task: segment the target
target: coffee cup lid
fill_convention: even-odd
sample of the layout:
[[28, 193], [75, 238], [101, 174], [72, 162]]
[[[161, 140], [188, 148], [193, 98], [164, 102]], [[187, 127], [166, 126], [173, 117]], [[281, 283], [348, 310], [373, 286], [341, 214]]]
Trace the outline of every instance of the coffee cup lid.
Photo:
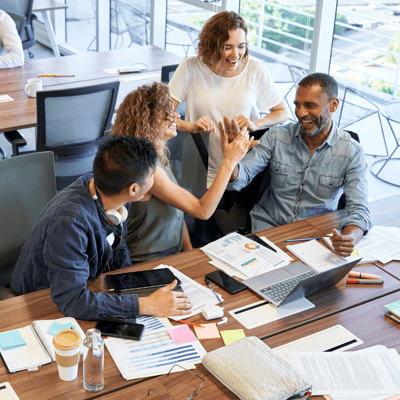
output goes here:
[[80, 346], [82, 341], [81, 337], [79, 333], [73, 329], [66, 329], [59, 332], [54, 336], [53, 341], [53, 346], [58, 349], [61, 350], [72, 350]]

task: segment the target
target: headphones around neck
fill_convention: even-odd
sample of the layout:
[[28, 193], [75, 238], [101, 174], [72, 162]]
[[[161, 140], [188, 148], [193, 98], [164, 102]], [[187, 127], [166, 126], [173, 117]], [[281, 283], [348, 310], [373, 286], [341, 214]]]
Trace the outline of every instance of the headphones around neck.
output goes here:
[[95, 188], [96, 194], [92, 196], [93, 200], [94, 200], [99, 211], [100, 215], [106, 223], [112, 226], [117, 226], [124, 222], [127, 218], [128, 214], [128, 212], [124, 205], [120, 209], [116, 210], [111, 209], [107, 210], [104, 209], [100, 203], [98, 199], [99, 194], [96, 187]]

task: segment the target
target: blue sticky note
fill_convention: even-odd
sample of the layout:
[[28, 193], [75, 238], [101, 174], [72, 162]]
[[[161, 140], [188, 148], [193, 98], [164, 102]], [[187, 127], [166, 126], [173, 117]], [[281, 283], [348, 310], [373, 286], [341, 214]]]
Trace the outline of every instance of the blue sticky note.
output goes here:
[[0, 334], [0, 346], [2, 350], [7, 350], [19, 347], [26, 345], [25, 341], [18, 330], [12, 330], [14, 331], [7, 332]]
[[54, 336], [59, 332], [62, 330], [67, 329], [72, 329], [77, 330], [75, 325], [70, 322], [63, 324], [62, 324], [58, 322], [54, 322], [50, 328], [49, 330], [49, 334]]

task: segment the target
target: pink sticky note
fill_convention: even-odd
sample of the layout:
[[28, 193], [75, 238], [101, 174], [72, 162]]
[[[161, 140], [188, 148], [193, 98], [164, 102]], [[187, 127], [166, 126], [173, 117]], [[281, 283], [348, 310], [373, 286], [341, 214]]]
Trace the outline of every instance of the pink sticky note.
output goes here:
[[211, 323], [207, 324], [202, 324], [202, 327], [194, 327], [196, 335], [199, 340], [204, 339], [211, 339], [220, 338], [220, 334], [216, 324], [214, 323]]
[[196, 341], [196, 339], [194, 335], [190, 329], [187, 325], [183, 325], [176, 328], [169, 329], [168, 332], [175, 344], [178, 345], [186, 343], [188, 343]]

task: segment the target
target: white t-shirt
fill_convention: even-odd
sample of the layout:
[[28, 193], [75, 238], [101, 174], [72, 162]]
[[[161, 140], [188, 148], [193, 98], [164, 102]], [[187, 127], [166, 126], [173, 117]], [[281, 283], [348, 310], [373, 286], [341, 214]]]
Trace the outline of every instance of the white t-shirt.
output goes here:
[[21, 39], [17, 32], [15, 23], [13, 19], [4, 11], [0, 10], [0, 69], [11, 68], [22, 66], [24, 63], [24, 56]]
[[170, 96], [180, 103], [186, 99], [186, 121], [193, 123], [203, 116], [209, 117], [217, 126], [217, 135], [210, 134], [207, 188], [213, 182], [223, 161], [223, 154], [220, 142], [220, 135], [218, 131], [218, 124], [226, 116], [233, 118], [243, 115], [251, 121], [259, 119], [259, 113], [268, 111], [279, 104], [283, 99], [276, 88], [268, 70], [260, 61], [250, 58], [244, 69], [237, 77], [221, 77], [215, 74], [201, 61], [196, 57], [191, 57], [182, 61], [173, 76], [169, 84]]

